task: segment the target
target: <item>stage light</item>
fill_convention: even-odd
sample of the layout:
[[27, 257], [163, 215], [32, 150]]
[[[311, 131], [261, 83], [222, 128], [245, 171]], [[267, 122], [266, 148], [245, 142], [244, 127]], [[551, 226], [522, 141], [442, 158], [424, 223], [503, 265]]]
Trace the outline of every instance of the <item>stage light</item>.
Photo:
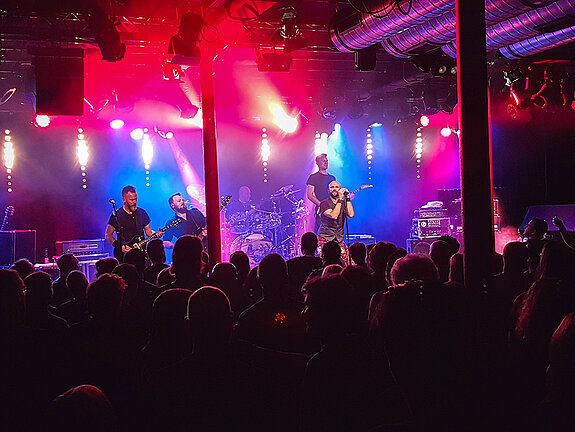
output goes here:
[[337, 124], [334, 124], [334, 132], [340, 132], [341, 128], [341, 125], [339, 123], [335, 123]]
[[447, 127], [443, 127], [440, 132], [443, 137], [448, 137], [450, 136], [452, 132], [451, 128]]
[[170, 38], [168, 50], [168, 54], [175, 54], [171, 61], [172, 64], [187, 65], [199, 65], [200, 53], [199, 42], [201, 30], [206, 25], [202, 15], [192, 12], [186, 12], [181, 18], [178, 33]]
[[120, 119], [115, 119], [110, 122], [110, 126], [111, 128], [116, 130], [121, 129], [124, 125], [124, 121]]
[[180, 110], [180, 117], [183, 119], [192, 119], [196, 116], [199, 111], [199, 107], [189, 103], [189, 105], [183, 106], [177, 106]]
[[530, 98], [536, 107], [543, 108], [562, 106], [565, 102], [561, 87], [558, 81], [553, 78], [552, 74], [548, 71], [544, 71], [544, 83], [539, 91]]
[[277, 53], [265, 53], [258, 55], [257, 60], [258, 71], [274, 71], [285, 72], [289, 71], [292, 63], [292, 58], [289, 54]]
[[3, 152], [4, 164], [7, 171], [7, 174], [11, 174], [14, 164], [15, 156], [13, 143], [11, 139], [10, 132], [9, 130], [5, 130], [4, 143], [3, 147]]
[[143, 135], [142, 146], [142, 158], [146, 168], [148, 170], [151, 163], [153, 158], [154, 152], [153, 146], [148, 134]]
[[35, 120], [35, 124], [39, 127], [44, 128], [49, 126], [50, 122], [51, 121], [49, 116], [47, 115], [36, 115]]
[[270, 107], [274, 118], [273, 122], [282, 129], [281, 130], [287, 133], [292, 133], [296, 131], [298, 127], [298, 122], [297, 118], [292, 117], [287, 114], [281, 106], [274, 104]]
[[296, 14], [294, 7], [288, 7], [283, 9], [281, 22], [279, 30], [279, 34], [284, 40], [284, 53], [288, 53], [306, 47], [307, 45], [298, 26]]
[[14, 87], [7, 90], [6, 91], [2, 96], [0, 99], [0, 105], [7, 103], [14, 94], [16, 91], [16, 87]]
[[423, 114], [420, 118], [420, 124], [422, 127], [426, 127], [428, 126], [430, 122], [430, 118], [428, 116], [424, 115]]
[[382, 126], [382, 123], [376, 122], [372, 124], [369, 126], [373, 128], [380, 127]]
[[173, 64], [169, 62], [162, 63], [162, 76], [164, 81], [170, 82], [181, 83], [183, 82], [181, 78], [184, 76], [184, 73], [181, 66], [176, 64]]
[[166, 138], [168, 139], [172, 139], [174, 136], [173, 132], [170, 131], [166, 133]]
[[143, 129], [139, 128], [132, 130], [130, 134], [131, 138], [135, 140], [139, 140], [143, 138], [144, 134], [144, 133]]
[[102, 59], [111, 62], [115, 62], [121, 60], [124, 56], [126, 52], [126, 45], [120, 42], [120, 36], [114, 23], [98, 5], [91, 10], [88, 16], [88, 23], [91, 28], [102, 55]]
[[321, 133], [321, 135], [319, 131], [316, 131], [315, 138], [315, 155], [317, 156], [321, 154], [327, 154], [327, 149], [328, 137], [327, 133]]

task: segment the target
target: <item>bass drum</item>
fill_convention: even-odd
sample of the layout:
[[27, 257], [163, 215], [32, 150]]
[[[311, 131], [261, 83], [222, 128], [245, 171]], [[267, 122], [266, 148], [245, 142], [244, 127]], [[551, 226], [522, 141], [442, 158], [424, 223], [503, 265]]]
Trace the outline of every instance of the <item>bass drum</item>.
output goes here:
[[230, 254], [240, 250], [246, 253], [250, 261], [250, 267], [256, 267], [266, 255], [272, 252], [274, 246], [272, 242], [262, 234], [251, 234], [238, 237], [233, 241], [230, 247]]

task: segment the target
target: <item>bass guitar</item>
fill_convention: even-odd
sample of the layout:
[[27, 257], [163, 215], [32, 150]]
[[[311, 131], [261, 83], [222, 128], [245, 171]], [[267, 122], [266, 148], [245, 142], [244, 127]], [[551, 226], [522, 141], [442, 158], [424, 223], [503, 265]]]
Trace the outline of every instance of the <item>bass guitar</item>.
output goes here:
[[[204, 251], [208, 251], [207, 237], [207, 233], [206, 228], [208, 227], [202, 227], [199, 232], [198, 236], [202, 242], [203, 247]], [[219, 207], [219, 212], [221, 212], [230, 202], [232, 198], [232, 196], [230, 195], [226, 195], [222, 200]]]

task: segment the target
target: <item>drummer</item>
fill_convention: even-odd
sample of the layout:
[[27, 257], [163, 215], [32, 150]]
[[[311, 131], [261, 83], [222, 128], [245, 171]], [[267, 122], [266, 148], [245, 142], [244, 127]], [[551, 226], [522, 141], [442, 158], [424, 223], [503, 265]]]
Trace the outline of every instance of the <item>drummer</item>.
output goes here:
[[244, 185], [239, 188], [238, 193], [238, 199], [233, 198], [226, 207], [226, 217], [232, 228], [232, 230], [236, 231], [243, 228], [247, 231], [247, 223], [250, 216], [256, 211], [256, 207], [251, 198], [251, 191], [249, 187]]

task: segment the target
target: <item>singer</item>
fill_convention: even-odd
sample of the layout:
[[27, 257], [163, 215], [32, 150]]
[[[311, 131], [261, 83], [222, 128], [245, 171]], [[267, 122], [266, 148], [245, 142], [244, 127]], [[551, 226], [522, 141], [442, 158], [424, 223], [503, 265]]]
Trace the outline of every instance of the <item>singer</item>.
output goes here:
[[[131, 245], [144, 238], [144, 232], [149, 238], [153, 233], [150, 224], [150, 218], [145, 210], [137, 207], [137, 194], [134, 186], [127, 185], [122, 190], [122, 196], [123, 206], [110, 216], [106, 230], [105, 239], [114, 246], [114, 255], [121, 263], [125, 253], [131, 249]], [[115, 204], [114, 200], [110, 198], [110, 203]]]
[[172, 241], [174, 237], [177, 238], [187, 234], [197, 236], [204, 240], [206, 237], [206, 220], [204, 215], [196, 208], [187, 209], [188, 208], [184, 199], [180, 193], [174, 193], [168, 200], [170, 207], [174, 210], [175, 214], [167, 223], [167, 225], [179, 218], [182, 219], [181, 223], [167, 230], [164, 234], [164, 247], [168, 249], [172, 249], [173, 245]]
[[318, 233], [318, 250], [328, 241], [334, 240], [338, 242], [342, 250], [342, 259], [346, 260], [347, 252], [347, 248], [344, 242], [344, 217], [353, 218], [355, 213], [352, 203], [349, 196], [349, 191], [345, 188], [341, 188], [340, 182], [335, 181], [329, 182], [329, 197], [320, 203], [320, 212], [321, 218]]

